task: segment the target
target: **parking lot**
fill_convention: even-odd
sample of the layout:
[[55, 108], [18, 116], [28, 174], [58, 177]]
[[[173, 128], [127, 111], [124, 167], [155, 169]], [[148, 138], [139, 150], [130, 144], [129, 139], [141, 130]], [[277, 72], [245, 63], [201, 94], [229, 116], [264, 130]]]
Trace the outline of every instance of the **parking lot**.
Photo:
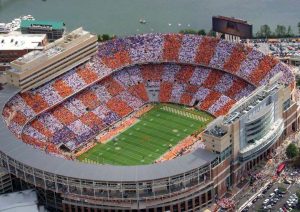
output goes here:
[[[298, 179], [300, 171], [296, 173], [294, 171], [291, 177], [295, 182], [285, 181], [280, 179], [275, 183], [270, 183], [263, 189], [252, 197], [253, 200], [247, 204], [247, 207], [243, 211], [291, 211], [295, 209], [298, 202], [298, 197], [297, 199], [296, 193], [300, 188], [300, 183], [295, 179]], [[280, 188], [286, 188], [281, 190]]]

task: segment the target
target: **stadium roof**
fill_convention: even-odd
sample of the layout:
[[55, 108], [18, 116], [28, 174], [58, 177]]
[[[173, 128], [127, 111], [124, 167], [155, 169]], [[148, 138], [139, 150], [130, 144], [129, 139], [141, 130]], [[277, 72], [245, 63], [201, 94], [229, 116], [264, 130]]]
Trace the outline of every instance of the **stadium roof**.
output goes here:
[[[119, 182], [145, 181], [159, 179], [177, 175], [207, 165], [215, 159], [217, 158], [217, 155], [206, 150], [200, 149], [186, 155], [164, 162], [155, 164], [134, 166], [120, 166], [106, 165], [88, 164], [80, 162], [68, 160], [51, 155], [44, 152], [24, 143], [16, 138], [8, 128], [2, 117], [0, 124], [0, 151], [12, 158], [29, 166], [37, 169], [56, 174], [69, 177], [91, 180], [106, 181], [110, 182], [114, 181]], [[5, 85], [0, 92], [0, 107], [2, 112], [5, 103], [18, 92], [19, 90], [9, 85]]]
[[56, 30], [63, 29], [65, 24], [63, 23], [65, 22], [59, 21], [49, 21], [33, 20], [22, 20], [21, 23], [21, 28], [26, 28], [35, 26], [39, 27], [37, 26], [43, 26], [41, 27], [47, 26], [51, 27], [51, 28]]

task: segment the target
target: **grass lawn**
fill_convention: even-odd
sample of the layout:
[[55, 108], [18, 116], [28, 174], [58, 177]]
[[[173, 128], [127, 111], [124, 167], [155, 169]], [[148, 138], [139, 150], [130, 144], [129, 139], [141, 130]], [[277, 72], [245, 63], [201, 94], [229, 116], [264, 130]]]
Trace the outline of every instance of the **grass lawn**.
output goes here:
[[201, 111], [193, 110], [188, 109], [182, 106], [167, 104], [158, 104], [142, 116], [139, 121], [129, 128], [104, 144], [98, 144], [88, 151], [78, 157], [79, 161], [87, 162], [91, 161], [104, 164], [125, 165], [134, 165], [149, 164], [153, 162], [167, 151], [168, 151], [171, 145], [174, 146], [183, 139], [197, 130], [203, 129], [207, 124], [213, 120], [213, 117], [206, 113]]

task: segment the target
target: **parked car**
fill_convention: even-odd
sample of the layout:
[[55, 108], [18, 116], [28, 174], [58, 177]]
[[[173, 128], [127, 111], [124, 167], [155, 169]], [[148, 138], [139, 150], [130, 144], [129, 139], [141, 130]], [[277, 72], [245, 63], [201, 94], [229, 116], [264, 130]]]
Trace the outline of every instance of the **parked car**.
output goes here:
[[269, 199], [265, 199], [263, 203], [264, 205], [268, 204], [270, 200]]

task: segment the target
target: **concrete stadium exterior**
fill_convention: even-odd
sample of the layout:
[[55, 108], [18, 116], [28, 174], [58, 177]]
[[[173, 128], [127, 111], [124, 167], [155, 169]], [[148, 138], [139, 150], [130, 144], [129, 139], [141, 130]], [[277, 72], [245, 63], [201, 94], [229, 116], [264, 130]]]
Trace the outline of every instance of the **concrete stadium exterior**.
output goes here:
[[[294, 89], [291, 85], [285, 85], [275, 82], [270, 82], [255, 90], [251, 96], [241, 100], [229, 111], [228, 116], [217, 118], [207, 129], [204, 133], [204, 139], [207, 143], [207, 149], [198, 149], [193, 152], [166, 162], [156, 164], [136, 166], [121, 166], [86, 164], [57, 157], [33, 148], [17, 139], [8, 129], [4, 121], [0, 122], [1, 135], [0, 144], [0, 164], [13, 176], [15, 184], [22, 188], [36, 188], [39, 192], [39, 197], [45, 205], [52, 210], [75, 211], [198, 211], [214, 202], [216, 197], [222, 197], [227, 190], [238, 184], [242, 178], [242, 173], [253, 168], [278, 146], [287, 135], [299, 129], [299, 109], [293, 95]], [[273, 137], [263, 133], [262, 143], [253, 147], [239, 141], [243, 127], [240, 123], [244, 116], [253, 113], [252, 121], [267, 121], [271, 123], [269, 128], [259, 129], [255, 131], [261, 135], [263, 131], [277, 130]], [[0, 92], [0, 106], [2, 111], [9, 100], [21, 90], [7, 84]], [[261, 97], [260, 102], [251, 107], [252, 111], [245, 112], [236, 119], [228, 121], [243, 105], [251, 105], [255, 97]], [[223, 129], [221, 136], [210, 132], [217, 126]], [[273, 104], [272, 111], [265, 109], [269, 104]]]

